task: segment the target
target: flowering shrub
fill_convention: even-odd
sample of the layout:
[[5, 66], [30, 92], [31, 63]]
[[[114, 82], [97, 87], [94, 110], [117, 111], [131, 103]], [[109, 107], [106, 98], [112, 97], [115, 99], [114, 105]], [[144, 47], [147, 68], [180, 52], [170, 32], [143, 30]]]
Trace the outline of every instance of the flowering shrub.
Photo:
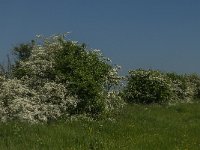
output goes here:
[[21, 45], [15, 48], [17, 58], [16, 63], [13, 68], [13, 74], [14, 78], [10, 79], [2, 77], [0, 79], [1, 88], [0, 89], [0, 102], [1, 100], [0, 108], [1, 108], [0, 112], [1, 120], [3, 121], [16, 119], [21, 120], [26, 120], [32, 122], [38, 122], [40, 121], [47, 122], [51, 120], [56, 120], [60, 118], [64, 118], [70, 115], [77, 114], [88, 114], [91, 116], [101, 115], [119, 109], [124, 104], [122, 100], [115, 90], [115, 86], [118, 86], [121, 78], [118, 74], [119, 66], [114, 67], [110, 64], [108, 59], [103, 56], [99, 50], [88, 50], [85, 45], [82, 45], [72, 41], [68, 41], [63, 35], [59, 35], [46, 38], [39, 39], [30, 45]]
[[192, 75], [188, 75], [187, 78], [191, 85], [192, 83], [194, 90], [194, 98], [199, 99], [200, 97], [200, 76], [196, 74], [190, 74]]
[[33, 99], [34, 95], [36, 95], [36, 93], [35, 92], [30, 90], [24, 85], [23, 86], [20, 80], [12, 79], [8, 79], [8, 80], [3, 77], [1, 77], [0, 96], [0, 102], [1, 100], [0, 106], [1, 110], [0, 108], [1, 114], [0, 112], [1, 120], [2, 121], [6, 121], [11, 119], [15, 119], [26, 120], [34, 121], [34, 116], [37, 109], [37, 107], [39, 107], [38, 103], [34, 100]]
[[0, 113], [1, 121], [13, 120], [17, 119], [17, 120], [33, 122], [37, 122], [39, 121], [46, 122], [51, 120], [55, 120], [62, 117], [67, 117], [69, 114], [69, 109], [76, 106], [77, 99], [67, 95], [66, 96], [67, 92], [64, 86], [60, 84], [52, 83], [47, 83], [42, 87], [38, 87], [38, 89], [36, 90], [30, 88], [24, 83], [20, 80], [14, 79], [6, 79], [2, 77], [1, 76], [0, 99], [1, 100], [0, 107]]
[[158, 71], [148, 70], [144, 70], [140, 69], [138, 70], [130, 71], [128, 78], [128, 82], [127, 86], [124, 91], [124, 96], [128, 102], [145, 103], [160, 103], [167, 102], [171, 104], [178, 103], [185, 103], [192, 102], [194, 98], [198, 98], [200, 86], [200, 78], [196, 75], [179, 75], [175, 73], [162, 73]]
[[110, 65], [108, 58], [103, 57], [102, 53], [98, 50], [88, 50], [85, 45], [81, 45], [77, 43], [66, 41], [60, 38], [60, 43], [62, 48], [59, 49], [59, 53], [56, 54], [55, 61], [55, 70], [57, 75], [61, 82], [68, 82], [68, 88], [72, 94], [77, 96], [80, 100], [74, 112], [77, 113], [88, 113], [92, 115], [97, 115], [102, 112], [105, 111], [106, 105], [105, 101], [107, 93], [112, 88], [119, 83], [121, 77], [119, 77], [117, 68]]
[[106, 107], [107, 111], [118, 111], [125, 105], [124, 101], [120, 95], [120, 93], [115, 91], [111, 91], [107, 93], [106, 102]]
[[173, 102], [191, 102], [193, 100], [195, 92], [195, 87], [193, 83], [189, 81], [188, 76], [186, 75], [179, 75], [175, 73], [166, 73], [166, 76], [171, 80], [173, 84], [172, 85], [172, 90], [174, 94], [174, 99], [175, 101]]
[[128, 103], [142, 103], [146, 104], [155, 103], [165, 103], [169, 101], [173, 98], [173, 94], [171, 88], [171, 83], [170, 81], [165, 75], [158, 71], [137, 69], [139, 70], [134, 70], [129, 72], [128, 81], [127, 85], [124, 90], [124, 96]]

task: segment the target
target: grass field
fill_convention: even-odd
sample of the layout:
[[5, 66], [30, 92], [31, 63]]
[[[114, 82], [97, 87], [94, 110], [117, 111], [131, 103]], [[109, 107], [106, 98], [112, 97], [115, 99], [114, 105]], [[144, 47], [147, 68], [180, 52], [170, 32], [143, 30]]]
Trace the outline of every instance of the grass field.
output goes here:
[[82, 150], [97, 149], [106, 149], [121, 150], [125, 149], [130, 150], [140, 149], [155, 150], [159, 149], [163, 150], [167, 149], [172, 150], [176, 149], [185, 150], [200, 150], [200, 104], [181, 104], [176, 106], [159, 106], [155, 105], [151, 106], [137, 105], [128, 105], [123, 109], [121, 113], [113, 117], [114, 119], [110, 119], [102, 121], [91, 121], [81, 120], [64, 123], [54, 123], [47, 125], [33, 125], [18, 123], [0, 124], [0, 149], [5, 150], [9, 149], [14, 150], [45, 149], [62, 150], [69, 149], [74, 150], [78, 149]]

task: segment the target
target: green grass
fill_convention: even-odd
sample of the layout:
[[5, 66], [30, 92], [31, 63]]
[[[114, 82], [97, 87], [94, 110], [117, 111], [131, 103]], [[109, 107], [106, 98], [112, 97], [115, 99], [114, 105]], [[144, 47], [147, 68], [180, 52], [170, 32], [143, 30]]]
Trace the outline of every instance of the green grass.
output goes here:
[[87, 121], [81, 120], [64, 123], [54, 123], [47, 125], [31, 125], [23, 123], [18, 123], [0, 124], [0, 149], [4, 150], [9, 149], [13, 150], [46, 149], [60, 150], [69, 149], [74, 150], [78, 149], [82, 150], [97, 149], [106, 149], [121, 150], [125, 149], [130, 150], [144, 149], [151, 150], [155, 150], [159, 149], [163, 150], [167, 149], [172, 150], [177, 149], [184, 150], [182, 149], [196, 150], [200, 149], [200, 104], [179, 104], [181, 105], [167, 107], [154, 105], [152, 106], [132, 105], [128, 105], [123, 109], [121, 113], [115, 116], [115, 120]]

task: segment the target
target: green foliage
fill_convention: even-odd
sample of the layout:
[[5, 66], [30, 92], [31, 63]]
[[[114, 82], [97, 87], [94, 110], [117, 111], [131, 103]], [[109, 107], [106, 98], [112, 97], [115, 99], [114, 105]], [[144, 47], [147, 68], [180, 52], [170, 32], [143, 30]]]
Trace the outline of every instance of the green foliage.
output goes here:
[[6, 75], [6, 71], [4, 65], [2, 64], [0, 64], [0, 74], [1, 76]]
[[196, 99], [200, 99], [200, 76], [197, 74], [190, 74], [192, 75], [188, 75], [187, 78], [190, 83], [193, 84], [194, 88], [195, 88], [194, 91], [194, 98]]
[[195, 87], [193, 83], [189, 81], [189, 76], [185, 74], [186, 75], [180, 75], [176, 73], [166, 73], [166, 75], [172, 82], [172, 88], [174, 95], [174, 97], [175, 101], [180, 102], [190, 102], [192, 101], [194, 97], [194, 93]]
[[35, 41], [33, 40], [29, 43], [24, 43], [14, 47], [12, 50], [12, 51], [14, 55], [16, 60], [15, 59], [15, 64], [11, 67], [13, 67], [12, 69], [12, 73], [14, 77], [21, 78], [27, 74], [27, 73], [20, 65], [20, 61], [24, 61], [28, 59], [31, 55], [32, 50], [35, 44]]
[[109, 72], [112, 68], [112, 66], [108, 64], [103, 56], [98, 52], [94, 51], [90, 51], [86, 49], [85, 45], [74, 44], [73, 42], [67, 41], [60, 39], [61, 44], [62, 48], [55, 58], [55, 69], [56, 73], [55, 73], [58, 77], [62, 78], [62, 82], [69, 82], [68, 87], [73, 95], [77, 95], [80, 100], [77, 107], [75, 111], [79, 113], [88, 112], [94, 115], [97, 113], [102, 112], [105, 107], [104, 98], [105, 100], [105, 88], [106, 78], [109, 74]]
[[149, 70], [137, 69], [139, 70], [134, 70], [129, 72], [128, 78], [127, 81], [128, 81], [127, 85], [124, 90], [124, 96], [128, 103], [142, 103], [146, 104], [157, 103], [165, 103], [171, 100], [173, 96], [173, 94], [171, 88], [171, 83], [169, 79], [162, 73], [158, 71]]
[[[115, 108], [119, 108], [124, 104], [117, 92], [114, 91], [115, 87], [117, 87], [119, 83], [121, 78], [118, 74], [119, 66], [112, 66], [108, 58], [105, 58], [99, 50], [88, 49], [85, 44], [80, 44], [76, 42], [65, 39], [67, 38], [63, 35], [57, 35], [46, 38], [42, 38], [38, 39], [31, 43], [26, 44], [22, 44], [18, 47], [14, 48], [15, 53], [18, 57], [15, 65], [13, 71], [13, 75], [24, 83], [27, 87], [36, 91], [39, 89], [43, 89], [49, 83], [53, 83], [53, 85], [60, 84], [65, 87], [68, 92], [66, 97], [70, 95], [77, 99], [75, 104], [69, 109], [71, 115], [76, 114], [87, 114], [92, 116], [96, 116], [108, 113], [116, 106]], [[53, 102], [50, 99], [49, 104]], [[112, 97], [116, 97], [115, 101]], [[112, 96], [109, 94], [112, 93]]]
[[8, 78], [12, 78], [12, 70], [13, 68], [10, 57], [11, 56], [7, 55], [7, 61], [4, 65], [4, 63], [0, 64], [0, 75], [2, 76], [6, 76]]
[[160, 71], [147, 70], [137, 69], [139, 70], [130, 71], [128, 78], [128, 83], [126, 87], [125, 86], [124, 94], [123, 94], [125, 98], [128, 102], [143, 103], [147, 104], [150, 103], [161, 103], [166, 102], [170, 104], [181, 103], [189, 103], [193, 102], [194, 99], [198, 99], [200, 94], [200, 78], [198, 75], [194, 74], [189, 75], [185, 74], [183, 75], [175, 73], [165, 72], [167, 73], [158, 72]]
[[25, 60], [29, 58], [31, 54], [31, 52], [35, 44], [35, 41], [33, 40], [29, 43], [25, 43], [18, 45], [20, 46], [16, 46], [13, 48], [13, 52], [14, 54], [17, 58], [17, 60]]

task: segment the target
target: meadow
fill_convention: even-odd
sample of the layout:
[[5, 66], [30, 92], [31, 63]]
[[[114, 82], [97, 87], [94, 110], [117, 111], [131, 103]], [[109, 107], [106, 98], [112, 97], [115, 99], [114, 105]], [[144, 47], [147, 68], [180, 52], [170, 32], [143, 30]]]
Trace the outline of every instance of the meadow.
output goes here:
[[[138, 69], [129, 71], [127, 76], [123, 77], [119, 75], [120, 66], [112, 64], [110, 58], [104, 57], [99, 49], [88, 49], [86, 45], [69, 40], [63, 35], [55, 35], [48, 38], [42, 38], [27, 44], [22, 44], [12, 50], [16, 53], [17, 60], [11, 64], [8, 58], [7, 68], [0, 64], [0, 150], [27, 150], [31, 149], [35, 150], [42, 149], [64, 150], [68, 149], [75, 150], [123, 150], [148, 149], [146, 150], [166, 149], [173, 150], [200, 149], [200, 105], [199, 101], [200, 97], [200, 76], [197, 74], [181, 74], [151, 70]], [[128, 83], [123, 85], [124, 80]]]
[[86, 119], [80, 119], [62, 122], [63, 121], [46, 124], [33, 124], [12, 122], [8, 123], [0, 123], [0, 149], [7, 150], [47, 149], [63, 150], [67, 149], [72, 150], [81, 150], [112, 149], [116, 150], [145, 149], [151, 150], [160, 149], [164, 150], [181, 149], [196, 150], [200, 148], [200, 104], [192, 103], [194, 104], [180, 104], [173, 106], [149, 105], [126, 105], [120, 113], [113, 114], [107, 119], [101, 119], [94, 121]]

